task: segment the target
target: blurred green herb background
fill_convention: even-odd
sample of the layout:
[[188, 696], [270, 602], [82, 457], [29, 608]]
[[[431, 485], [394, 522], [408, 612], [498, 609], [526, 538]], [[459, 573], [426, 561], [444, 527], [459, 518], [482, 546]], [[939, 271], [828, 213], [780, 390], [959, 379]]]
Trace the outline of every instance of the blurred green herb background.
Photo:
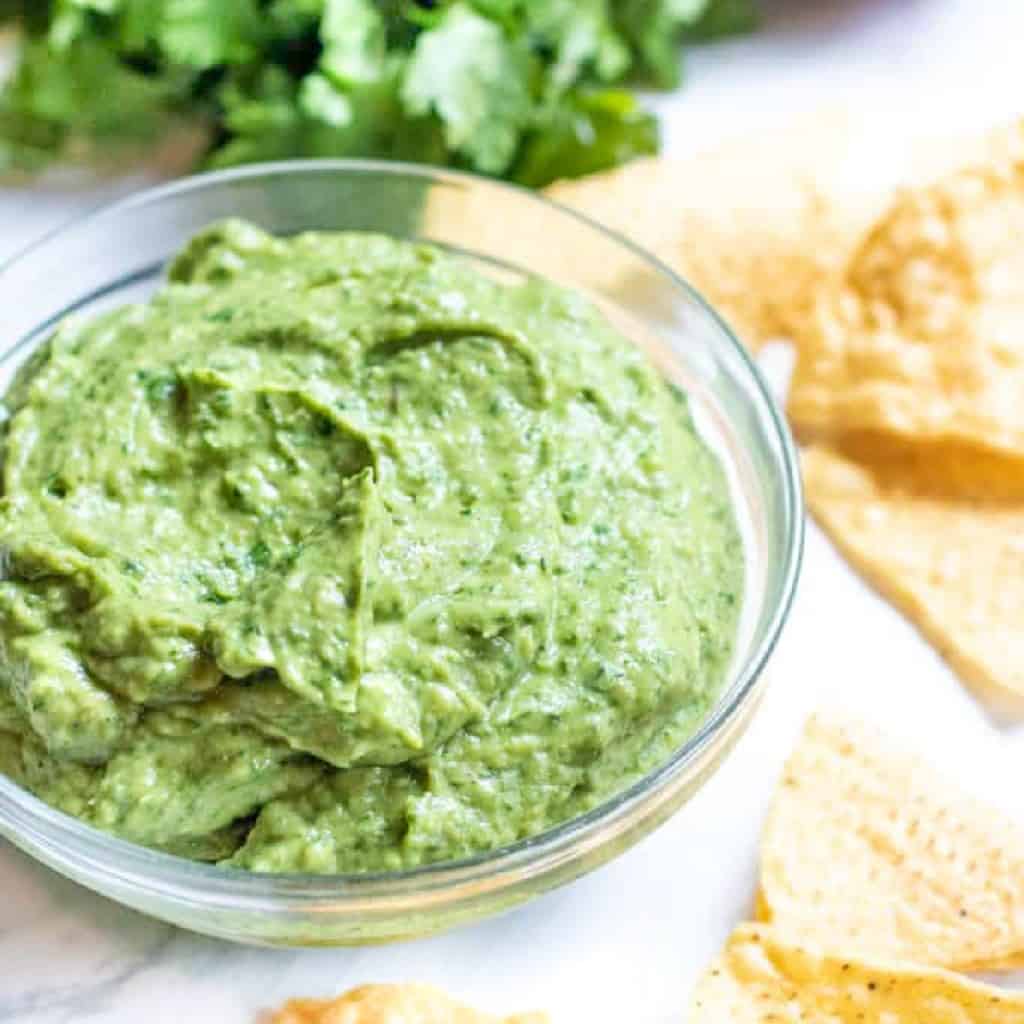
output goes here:
[[300, 156], [373, 156], [453, 165], [535, 186], [603, 169], [658, 149], [658, 125], [626, 86], [676, 87], [680, 82], [682, 44], [750, 30], [757, 23], [755, 0], [204, 0], [0, 0], [0, 25], [21, 23], [15, 69], [0, 94], [0, 171], [32, 172], [56, 160], [108, 157], [123, 144], [144, 145], [161, 137], [177, 119], [196, 120], [208, 129], [207, 167]]

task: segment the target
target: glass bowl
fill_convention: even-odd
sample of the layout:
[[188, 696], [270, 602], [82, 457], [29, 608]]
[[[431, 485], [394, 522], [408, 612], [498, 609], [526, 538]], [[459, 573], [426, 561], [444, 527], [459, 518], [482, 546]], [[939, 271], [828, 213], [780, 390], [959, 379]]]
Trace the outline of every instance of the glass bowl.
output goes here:
[[667, 375], [688, 390], [698, 425], [725, 465], [745, 542], [746, 575], [743, 613], [734, 657], [718, 701], [699, 730], [661, 766], [587, 814], [496, 852], [402, 872], [337, 876], [256, 874], [197, 863], [123, 842], [52, 809], [6, 779], [0, 777], [0, 833], [52, 869], [123, 904], [186, 928], [232, 940], [264, 944], [313, 945], [363, 944], [421, 936], [502, 911], [588, 872], [621, 853], [668, 818], [711, 776], [747, 724], [765, 685], [764, 667], [787, 617], [800, 567], [803, 519], [797, 463], [789, 432], [754, 363], [723, 322], [690, 286], [627, 240], [530, 192], [463, 174], [401, 164], [355, 161], [306, 161], [260, 165], [199, 176], [148, 191], [94, 213], [45, 238], [0, 269], [0, 309], [4, 310], [0, 357], [0, 389], [19, 364], [68, 312], [92, 314], [101, 308], [142, 297], [157, 285], [165, 262], [194, 232], [227, 215], [247, 218], [280, 235], [311, 229], [367, 230], [427, 241], [466, 255], [491, 273], [516, 277], [537, 273], [590, 294]]

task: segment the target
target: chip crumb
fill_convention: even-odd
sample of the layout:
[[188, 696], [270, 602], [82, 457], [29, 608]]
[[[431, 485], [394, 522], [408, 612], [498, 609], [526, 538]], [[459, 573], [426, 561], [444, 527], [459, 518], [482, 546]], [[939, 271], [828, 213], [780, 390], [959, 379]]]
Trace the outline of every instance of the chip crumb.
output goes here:
[[267, 1024], [549, 1024], [548, 1015], [541, 1013], [531, 1013], [503, 1018], [480, 1012], [457, 1003], [433, 986], [417, 984], [363, 985], [333, 999], [292, 999], [272, 1015]]
[[916, 624], [956, 671], [994, 709], [1017, 716], [1024, 707], [1024, 631], [1020, 628], [1024, 589], [1024, 462], [963, 445], [901, 445], [881, 435], [849, 435], [840, 446], [813, 445], [802, 453], [805, 494], [809, 510], [852, 564]]
[[859, 721], [834, 715], [812, 717], [784, 771], [793, 784], [778, 789], [764, 829], [757, 918], [788, 940], [844, 956], [908, 962], [964, 970], [1010, 969], [1024, 965], [1024, 831], [1010, 820], [961, 793], [919, 758], [896, 750], [875, 730]]
[[880, 431], [915, 441], [954, 441], [1018, 455], [1024, 441], [1024, 337], [1020, 331], [1024, 310], [1024, 119], [990, 137], [979, 160], [919, 186], [902, 190], [852, 254], [839, 276], [816, 296], [814, 314], [804, 323], [788, 406], [791, 421], [805, 440], [824, 440], [855, 431]]
[[1017, 1024], [1024, 1020], [1024, 993], [1005, 992], [939, 968], [884, 962], [874, 959], [841, 959], [783, 938], [772, 929], [762, 925], [743, 925], [734, 932], [716, 963], [700, 978], [686, 1019], [691, 1024], [759, 1024], [772, 1020], [797, 1024]]

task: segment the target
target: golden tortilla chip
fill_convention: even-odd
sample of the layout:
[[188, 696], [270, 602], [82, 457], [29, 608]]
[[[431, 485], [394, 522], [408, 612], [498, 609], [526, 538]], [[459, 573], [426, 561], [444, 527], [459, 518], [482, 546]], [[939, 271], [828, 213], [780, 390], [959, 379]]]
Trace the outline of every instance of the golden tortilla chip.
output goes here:
[[852, 255], [837, 285], [825, 290], [804, 336], [790, 394], [789, 412], [795, 426], [807, 437], [821, 439], [852, 431], [884, 431], [910, 439], [964, 442], [1017, 455], [1024, 444], [1024, 253], [1024, 120], [992, 139], [985, 161], [900, 195]]
[[968, 970], [1008, 968], [1024, 964], [1024, 831], [1002, 815], [963, 795], [919, 758], [893, 750], [875, 730], [854, 720], [817, 716], [811, 719], [786, 767], [764, 829], [757, 917], [788, 940], [842, 954]]
[[[642, 159], [610, 172], [552, 185], [547, 195], [617, 230], [659, 256], [699, 290], [752, 349], [777, 338], [798, 340], [806, 334], [818, 294], [839, 277], [850, 255], [902, 182], [935, 176], [958, 163], [972, 143], [959, 139], [955, 149], [948, 139], [908, 139], [905, 130], [839, 111], [826, 111], [783, 121], [684, 159]], [[604, 287], [629, 288], [632, 282], [614, 280], [618, 268], [609, 265]]]
[[[685, 161], [643, 159], [611, 172], [553, 186], [547, 194], [630, 237], [662, 259], [699, 290], [750, 348], [790, 334], [790, 317], [807, 314], [806, 307], [822, 276], [829, 272], [837, 248], [846, 253], [840, 239], [843, 220], [819, 192], [809, 175], [796, 174], [793, 167], [760, 167], [750, 142]], [[630, 281], [611, 281], [609, 287], [629, 288]]]
[[453, 1001], [438, 989], [426, 985], [404, 984], [400, 985], [369, 985], [354, 989], [333, 1000], [297, 999], [289, 1001], [270, 1019], [270, 1024], [548, 1024], [547, 1014], [530, 1014], [501, 1018], [473, 1010]]
[[961, 446], [937, 445], [899, 446], [878, 437], [849, 437], [838, 450], [815, 445], [802, 453], [805, 495], [810, 511], [853, 565], [918, 626], [963, 679], [992, 703], [1019, 713], [1024, 699], [1024, 631], [1021, 627], [1021, 610], [1024, 606], [1024, 464]]
[[692, 1024], [761, 1024], [772, 1021], [800, 1024], [1017, 1024], [1024, 1019], [1024, 993], [1012, 993], [971, 981], [942, 969], [859, 960], [819, 953], [788, 942], [764, 926], [744, 925], [735, 931], [724, 951], [699, 981], [687, 1020]]

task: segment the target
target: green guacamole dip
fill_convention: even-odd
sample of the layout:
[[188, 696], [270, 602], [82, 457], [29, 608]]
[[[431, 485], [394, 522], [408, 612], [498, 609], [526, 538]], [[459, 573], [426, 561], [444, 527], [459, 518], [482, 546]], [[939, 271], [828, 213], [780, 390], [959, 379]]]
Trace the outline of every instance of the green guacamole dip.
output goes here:
[[695, 729], [716, 696], [731, 651], [742, 592], [743, 554], [722, 471], [693, 428], [686, 400], [583, 297], [541, 281], [503, 284], [435, 248], [364, 234], [306, 234], [283, 241], [242, 222], [227, 222], [198, 235], [171, 265], [168, 284], [149, 302], [63, 326], [21, 371], [6, 395], [0, 516], [0, 771], [67, 813], [128, 840], [191, 857], [261, 871], [342, 872], [395, 869], [492, 850], [583, 812], [655, 767]]

